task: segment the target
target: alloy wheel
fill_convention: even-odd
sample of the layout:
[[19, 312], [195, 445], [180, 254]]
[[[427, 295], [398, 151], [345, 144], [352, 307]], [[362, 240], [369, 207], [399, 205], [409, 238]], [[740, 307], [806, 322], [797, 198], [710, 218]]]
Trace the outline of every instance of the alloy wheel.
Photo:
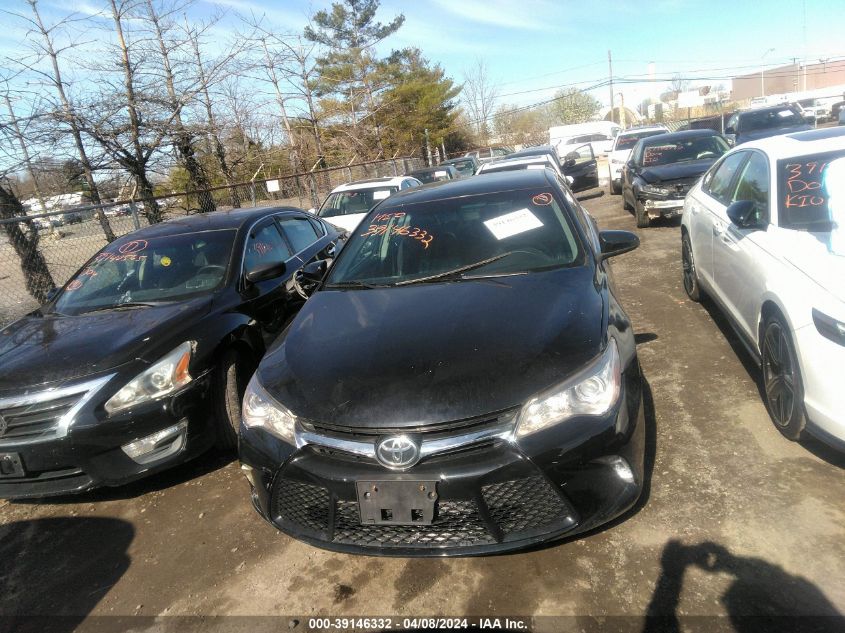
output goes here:
[[796, 386], [795, 373], [785, 333], [779, 323], [773, 321], [766, 330], [764, 340], [763, 369], [764, 387], [771, 414], [776, 424], [783, 427], [788, 425], [793, 416], [795, 404], [795, 392]]

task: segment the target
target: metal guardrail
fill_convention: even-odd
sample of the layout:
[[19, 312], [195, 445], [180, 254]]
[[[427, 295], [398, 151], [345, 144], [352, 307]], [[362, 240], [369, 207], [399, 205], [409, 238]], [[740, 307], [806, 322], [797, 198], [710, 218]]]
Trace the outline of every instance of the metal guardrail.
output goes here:
[[[108, 243], [96, 213], [102, 209], [114, 235], [120, 237], [150, 223], [143, 202], [136, 199], [115, 201], [96, 205], [85, 205], [43, 213], [0, 219], [0, 327], [38, 307], [39, 303], [27, 289], [26, 273], [34, 258], [43, 258], [54, 282], [61, 286], [91, 257]], [[154, 198], [160, 206], [162, 219], [166, 220], [198, 213], [200, 196], [210, 196], [217, 210], [249, 206], [296, 206], [302, 208], [314, 207], [335, 187], [346, 182], [365, 178], [400, 175], [424, 165], [420, 158], [397, 158], [361, 163], [213, 187], [206, 190], [167, 193]], [[10, 241], [10, 225], [16, 225], [37, 244], [35, 249], [22, 256]]]

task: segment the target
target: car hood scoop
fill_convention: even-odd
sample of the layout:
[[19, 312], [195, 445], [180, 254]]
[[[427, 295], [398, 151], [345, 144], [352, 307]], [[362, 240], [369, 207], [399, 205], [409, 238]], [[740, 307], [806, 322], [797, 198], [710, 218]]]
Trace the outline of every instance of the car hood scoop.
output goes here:
[[481, 280], [412, 285], [396, 288], [345, 291], [327, 290], [316, 293], [262, 362], [258, 377], [271, 394], [302, 418], [329, 424], [373, 428], [406, 428], [466, 419], [520, 405], [533, 395], [573, 373], [601, 351], [602, 300], [587, 266], [548, 272]]
[[0, 334], [0, 393], [101, 373], [137, 359], [152, 361], [169, 350], [161, 348], [172, 339], [174, 346], [180, 342], [174, 339], [188, 326], [195, 323], [194, 318], [206, 312], [211, 304], [211, 298], [203, 297], [191, 301], [120, 311], [107, 311], [71, 316], [48, 314], [42, 316], [28, 315], [6, 327]]

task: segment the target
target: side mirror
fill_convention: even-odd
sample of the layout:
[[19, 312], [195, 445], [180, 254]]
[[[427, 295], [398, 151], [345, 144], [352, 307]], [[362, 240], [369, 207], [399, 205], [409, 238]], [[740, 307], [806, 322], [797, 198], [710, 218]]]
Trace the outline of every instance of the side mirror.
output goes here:
[[733, 224], [740, 228], [753, 228], [757, 226], [756, 216], [756, 202], [749, 200], [737, 200], [727, 207], [726, 214]]
[[600, 256], [602, 260], [634, 250], [639, 246], [640, 241], [637, 235], [629, 231], [614, 230], [599, 231], [599, 240], [601, 249]]
[[310, 263], [304, 266], [301, 270], [301, 276], [305, 281], [312, 282], [320, 282], [325, 275], [327, 268], [327, 262], [321, 259]]
[[254, 284], [266, 280], [278, 277], [284, 274], [286, 269], [286, 266], [284, 262], [269, 262], [260, 265], [253, 269], [247, 272], [245, 278], [249, 283]]

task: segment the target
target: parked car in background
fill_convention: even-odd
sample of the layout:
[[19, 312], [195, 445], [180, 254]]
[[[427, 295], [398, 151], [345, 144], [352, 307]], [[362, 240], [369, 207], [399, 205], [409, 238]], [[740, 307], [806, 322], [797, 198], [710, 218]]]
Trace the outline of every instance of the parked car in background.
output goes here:
[[616, 137], [608, 155], [609, 175], [609, 186], [611, 194], [622, 194], [622, 168], [629, 158], [631, 151], [638, 141], [649, 136], [669, 132], [668, 128], [661, 125], [630, 128], [619, 133]]
[[215, 444], [226, 449], [236, 448], [241, 396], [264, 351], [305, 302], [305, 291], [297, 280], [297, 272], [310, 262], [331, 258], [339, 233], [334, 227], [295, 208], [267, 208], [200, 214], [150, 226], [113, 241], [93, 257], [43, 307], [0, 330], [0, 498], [41, 497], [121, 484], [185, 461]]
[[451, 165], [458, 171], [459, 177], [468, 177], [474, 175], [480, 164], [477, 158], [473, 156], [456, 158], [443, 161], [440, 165]]
[[762, 370], [763, 391], [768, 411], [778, 430], [790, 439], [799, 439], [806, 431], [834, 445], [845, 446], [845, 392], [842, 381], [842, 369], [845, 365], [845, 228], [845, 129], [835, 127], [774, 137], [745, 144], [724, 156], [690, 192], [685, 203], [682, 225], [683, 286], [691, 299], [698, 301], [705, 292], [721, 308]]
[[549, 156], [558, 167], [559, 171], [571, 179], [570, 186], [571, 190], [575, 192], [581, 191], [598, 186], [597, 161], [590, 145], [586, 144], [576, 147], [568, 148], [568, 153], [563, 156], [559, 156], [555, 148], [550, 145], [543, 145], [526, 148], [508, 156], [508, 159], [537, 156]]
[[692, 186], [729, 148], [726, 140], [720, 134], [708, 129], [653, 135], [640, 140], [632, 151], [630, 159], [623, 168], [622, 179], [622, 189], [623, 205], [625, 209], [634, 211], [638, 228], [648, 227], [654, 218], [676, 218], [681, 216], [685, 197]]
[[841, 113], [845, 108], [845, 101], [839, 101], [831, 104], [831, 119], [834, 121], [841, 121]]
[[406, 174], [406, 176], [417, 179], [424, 184], [452, 180], [459, 177], [458, 172], [454, 166], [442, 165], [415, 170]]
[[806, 116], [808, 113], [816, 124], [824, 122], [828, 120], [830, 116], [830, 107], [822, 100], [813, 98], [799, 100], [797, 103], [801, 105], [801, 106]]
[[466, 153], [465, 157], [473, 157], [481, 163], [487, 162], [494, 159], [504, 157], [513, 152], [513, 148], [506, 146], [490, 146], [492, 147], [477, 148]]
[[373, 206], [393, 194], [401, 190], [421, 185], [420, 181], [415, 178], [404, 176], [384, 177], [361, 180], [343, 184], [332, 190], [318, 210], [310, 209], [318, 216], [347, 231], [354, 231], [360, 221]]
[[756, 108], [738, 111], [732, 115], [725, 130], [725, 135], [727, 139], [737, 145], [750, 141], [776, 135], [785, 134], [813, 129], [795, 104], [784, 104], [782, 105]]
[[555, 148], [561, 157], [568, 153], [566, 145], [580, 145], [591, 142], [594, 154], [606, 154], [609, 150], [615, 137], [623, 129], [619, 124], [609, 121], [592, 121], [583, 123], [549, 127], [549, 145]]
[[841, 108], [838, 114], [838, 125], [845, 125], [845, 108]]
[[559, 177], [563, 175], [558, 163], [553, 160], [550, 156], [544, 155], [530, 156], [525, 157], [500, 159], [482, 164], [479, 168], [476, 175], [487, 174], [496, 172], [513, 171], [529, 169], [552, 169]]
[[258, 513], [279, 530], [319, 547], [370, 555], [441, 556], [500, 552], [585, 532], [622, 514], [636, 502], [644, 485], [645, 429], [642, 380], [631, 323], [615, 296], [607, 259], [637, 247], [638, 237], [626, 231], [600, 231], [554, 172], [546, 169], [499, 173], [402, 192], [375, 207], [347, 243], [318, 290], [260, 364], [245, 394], [239, 453]]
[[599, 133], [594, 133], [570, 137], [562, 140], [554, 147], [560, 156], [566, 155], [573, 147], [585, 144], [589, 144], [592, 150], [595, 155], [607, 155], [612, 148], [615, 137], [607, 134]]

